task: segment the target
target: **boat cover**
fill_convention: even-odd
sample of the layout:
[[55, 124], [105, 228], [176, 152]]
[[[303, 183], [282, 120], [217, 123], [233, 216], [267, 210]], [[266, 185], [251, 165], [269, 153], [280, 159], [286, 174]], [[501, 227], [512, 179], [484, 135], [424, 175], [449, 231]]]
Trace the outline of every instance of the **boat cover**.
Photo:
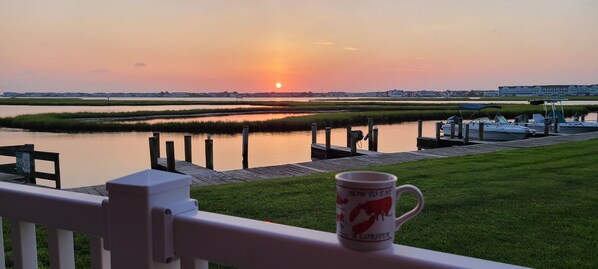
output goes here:
[[479, 110], [487, 108], [494, 108], [501, 109], [501, 106], [495, 105], [476, 104], [463, 104], [459, 106], [459, 110]]

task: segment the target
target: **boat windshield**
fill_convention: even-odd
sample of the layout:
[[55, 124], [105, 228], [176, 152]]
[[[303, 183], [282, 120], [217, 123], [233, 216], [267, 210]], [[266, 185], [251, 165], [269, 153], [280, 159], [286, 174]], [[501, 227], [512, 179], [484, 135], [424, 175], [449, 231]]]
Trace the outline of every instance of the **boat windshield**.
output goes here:
[[500, 115], [496, 115], [495, 118], [495, 122], [504, 124], [508, 124], [509, 123], [507, 119], [504, 116]]
[[487, 123], [491, 123], [491, 119], [490, 121], [489, 117], [481, 117], [477, 119], [478, 122]]

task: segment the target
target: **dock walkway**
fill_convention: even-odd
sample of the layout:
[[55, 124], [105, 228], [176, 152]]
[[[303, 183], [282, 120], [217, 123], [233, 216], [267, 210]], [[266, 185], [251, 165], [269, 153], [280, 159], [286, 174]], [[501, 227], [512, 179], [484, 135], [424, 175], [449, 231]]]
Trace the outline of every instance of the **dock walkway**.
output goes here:
[[[225, 171], [216, 171], [208, 169], [183, 161], [176, 161], [175, 166], [177, 171], [192, 176], [192, 186], [199, 186], [216, 185], [228, 183], [242, 182], [307, 175], [315, 173], [362, 169], [371, 166], [395, 164], [425, 159], [430, 159], [461, 156], [524, 148], [529, 148], [545, 146], [569, 142], [584, 141], [598, 138], [598, 132], [560, 136], [553, 136], [494, 143], [432, 149], [420, 151], [374, 154], [351, 157], [332, 159], [290, 164]], [[68, 189], [72, 191], [106, 196], [107, 192], [104, 185]], [[159, 159], [159, 164], [166, 165], [166, 159]]]

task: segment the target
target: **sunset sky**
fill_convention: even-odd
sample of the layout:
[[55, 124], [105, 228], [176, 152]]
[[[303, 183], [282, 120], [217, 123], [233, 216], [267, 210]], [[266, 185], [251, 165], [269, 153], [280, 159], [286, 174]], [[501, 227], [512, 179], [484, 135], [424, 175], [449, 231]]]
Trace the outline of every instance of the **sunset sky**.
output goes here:
[[[370, 91], [396, 89], [421, 90], [497, 89], [499, 85], [579, 84], [598, 84], [598, 0], [529, 0], [345, 1], [278, 0], [266, 1], [183, 0], [167, 1], [116, 1], [110, 0], [96, 1], [0, 0], [0, 91], [80, 91], [151, 92], [164, 90], [197, 92], [218, 91], [258, 92], [263, 91]], [[282, 84], [281, 90], [274, 87], [278, 81]]]

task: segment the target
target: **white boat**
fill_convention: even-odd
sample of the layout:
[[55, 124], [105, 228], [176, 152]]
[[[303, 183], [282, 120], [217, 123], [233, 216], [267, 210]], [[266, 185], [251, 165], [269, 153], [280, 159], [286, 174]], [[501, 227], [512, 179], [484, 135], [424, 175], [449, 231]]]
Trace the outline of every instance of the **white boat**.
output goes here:
[[[521, 122], [517, 124], [525, 126], [535, 129], [538, 132], [544, 132], [545, 121], [549, 123], [549, 132], [554, 132], [554, 122], [558, 120], [558, 133], [569, 134], [598, 131], [598, 122], [581, 122], [578, 117], [574, 117], [574, 121], [567, 121], [564, 117], [564, 111], [562, 102], [568, 99], [548, 99], [546, 100], [529, 100], [530, 104], [538, 105], [540, 104], [544, 105], [545, 115], [537, 114], [532, 114], [532, 121], [528, 122]], [[555, 108], [557, 103], [560, 105], [560, 109]], [[548, 111], [548, 106], [550, 105], [551, 109], [552, 110]]]
[[[469, 138], [473, 140], [479, 140], [479, 131], [481, 123], [483, 123], [483, 140], [494, 141], [505, 141], [521, 139], [531, 136], [535, 134], [535, 130], [529, 128], [525, 126], [517, 125], [508, 122], [503, 116], [498, 114], [492, 120], [490, 116], [474, 118], [478, 112], [484, 109], [491, 108], [495, 108], [499, 109], [502, 107], [495, 105], [471, 104], [464, 104], [459, 106], [459, 110], [461, 114], [461, 118], [453, 116], [449, 118], [446, 123], [442, 125], [442, 129], [445, 136], [450, 135], [451, 129], [451, 123], [454, 122], [456, 127], [462, 122], [462, 110], [473, 110], [477, 111], [470, 117], [469, 123]], [[461, 130], [465, 130], [464, 126]], [[458, 133], [455, 130], [454, 133]]]

